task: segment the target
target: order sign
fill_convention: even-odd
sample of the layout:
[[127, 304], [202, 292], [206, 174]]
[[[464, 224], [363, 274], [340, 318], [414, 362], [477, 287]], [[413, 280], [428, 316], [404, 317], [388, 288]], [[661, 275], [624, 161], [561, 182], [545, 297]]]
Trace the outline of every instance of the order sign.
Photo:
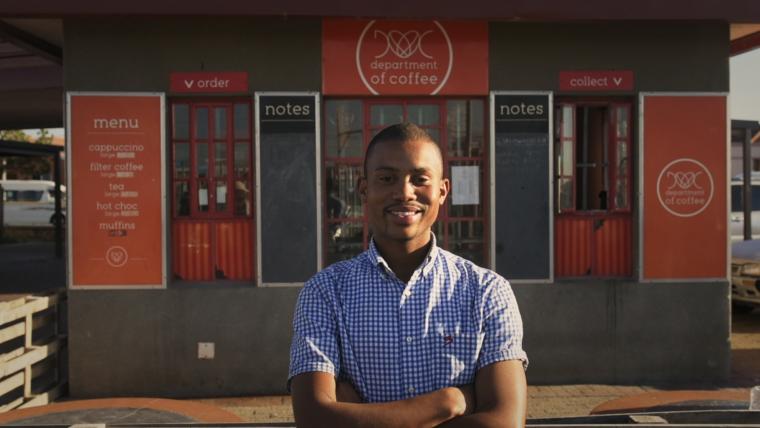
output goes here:
[[82, 93], [70, 93], [68, 97], [69, 161], [69, 195], [70, 201], [69, 224], [69, 286], [74, 287], [165, 287], [164, 235], [163, 172], [164, 99], [162, 94], [127, 94], [121, 95]]

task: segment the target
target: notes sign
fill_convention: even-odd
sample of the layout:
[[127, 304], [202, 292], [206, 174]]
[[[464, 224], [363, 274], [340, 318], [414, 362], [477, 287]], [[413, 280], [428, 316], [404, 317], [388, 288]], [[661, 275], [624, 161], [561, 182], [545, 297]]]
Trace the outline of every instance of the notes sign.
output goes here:
[[495, 268], [499, 273], [512, 280], [545, 280], [551, 278], [551, 266], [550, 157], [551, 94], [514, 94], [497, 92], [492, 94], [494, 149], [494, 222], [493, 244]]
[[258, 178], [257, 183], [257, 220], [258, 230], [257, 249], [258, 285], [298, 284], [304, 282], [317, 272], [319, 265], [318, 237], [319, 221], [317, 176], [319, 148], [318, 109], [317, 96], [313, 93], [281, 94], [260, 93], [256, 95], [257, 109], [257, 136], [256, 149]]

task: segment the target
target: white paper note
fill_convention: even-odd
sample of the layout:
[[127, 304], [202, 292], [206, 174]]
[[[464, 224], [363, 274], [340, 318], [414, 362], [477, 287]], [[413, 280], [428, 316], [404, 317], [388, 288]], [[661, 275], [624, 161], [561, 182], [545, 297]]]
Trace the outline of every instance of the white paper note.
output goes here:
[[452, 205], [476, 205], [480, 203], [479, 192], [479, 166], [451, 166]]

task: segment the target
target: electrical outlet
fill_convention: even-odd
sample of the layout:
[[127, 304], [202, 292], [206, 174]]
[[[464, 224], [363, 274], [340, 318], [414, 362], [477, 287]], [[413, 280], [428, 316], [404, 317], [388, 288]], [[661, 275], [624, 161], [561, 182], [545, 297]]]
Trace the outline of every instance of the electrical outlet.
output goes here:
[[215, 342], [198, 342], [198, 359], [214, 359], [215, 355]]

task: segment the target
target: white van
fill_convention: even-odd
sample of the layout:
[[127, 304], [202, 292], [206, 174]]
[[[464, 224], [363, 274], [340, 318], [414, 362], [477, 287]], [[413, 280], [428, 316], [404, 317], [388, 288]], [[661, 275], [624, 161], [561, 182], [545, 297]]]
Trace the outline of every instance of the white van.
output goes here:
[[[50, 226], [54, 225], [55, 207], [54, 181], [38, 180], [0, 180], [0, 186], [2, 186], [3, 210], [3, 222], [5, 226]], [[61, 205], [62, 213], [65, 213], [65, 186], [61, 185]]]

